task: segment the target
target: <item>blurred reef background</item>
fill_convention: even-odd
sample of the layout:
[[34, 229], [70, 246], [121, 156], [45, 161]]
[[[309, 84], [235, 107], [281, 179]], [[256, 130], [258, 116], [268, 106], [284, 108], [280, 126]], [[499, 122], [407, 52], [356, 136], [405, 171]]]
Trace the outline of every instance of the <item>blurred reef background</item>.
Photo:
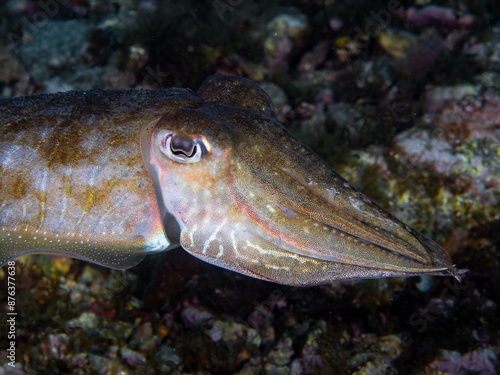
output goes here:
[[[271, 96], [280, 121], [354, 185], [410, 225], [443, 244], [459, 267], [471, 269], [461, 285], [450, 278], [421, 277], [355, 281], [308, 288], [292, 288], [260, 281], [207, 265], [178, 249], [146, 259], [139, 267], [121, 272], [62, 257], [28, 256], [16, 263], [17, 367], [7, 365], [8, 325], [5, 318], [0, 325], [0, 374], [272, 374], [497, 374], [500, 370], [500, 57], [500, 7], [495, 0], [415, 1], [321, 0], [273, 1], [225, 0], [195, 1], [69, 0], [1, 0], [0, 5], [0, 98], [72, 90], [177, 87], [188, 87], [196, 91], [206, 77], [218, 71], [255, 79]], [[7, 309], [7, 276], [5, 268], [0, 270], [0, 310]]]

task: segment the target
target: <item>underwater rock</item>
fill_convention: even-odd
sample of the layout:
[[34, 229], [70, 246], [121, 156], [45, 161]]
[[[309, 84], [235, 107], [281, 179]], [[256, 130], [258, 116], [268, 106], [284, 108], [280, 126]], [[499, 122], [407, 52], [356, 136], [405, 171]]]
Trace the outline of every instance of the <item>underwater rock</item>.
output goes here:
[[373, 375], [396, 374], [397, 372], [392, 363], [393, 360], [400, 356], [402, 351], [401, 346], [401, 341], [399, 337], [395, 335], [391, 335], [380, 337], [370, 334], [362, 334], [360, 338], [355, 339], [356, 345], [352, 351], [351, 357], [348, 361], [351, 369], [358, 369], [352, 374], [361, 375]]
[[423, 109], [426, 113], [438, 111], [451, 100], [459, 100], [468, 95], [478, 95], [481, 87], [470, 84], [459, 84], [451, 86], [427, 86], [423, 98]]
[[87, 374], [94, 373], [100, 375], [105, 375], [115, 373], [127, 374], [128, 373], [117, 361], [102, 356], [89, 353], [79, 353], [79, 354], [68, 356], [67, 364], [72, 371], [72, 373], [79, 374]]
[[69, 340], [69, 338], [67, 334], [51, 334], [53, 335], [49, 335], [49, 343], [50, 353], [53, 357], [61, 359], [64, 358], [67, 353], [67, 347]]
[[384, 126], [390, 126], [390, 124], [381, 122], [381, 118], [379, 118], [377, 108], [369, 105], [359, 105], [342, 102], [327, 107], [327, 120], [333, 130], [333, 140], [335, 144], [354, 148], [371, 144], [378, 138]]
[[[0, 365], [0, 375], [25, 375], [28, 373], [21, 369], [21, 365], [19, 363], [15, 363], [14, 366], [10, 366], [10, 365], [6, 363], [2, 365]], [[2, 354], [4, 358], [7, 356], [6, 352], [2, 352]]]
[[326, 120], [326, 115], [324, 107], [320, 105], [315, 105], [310, 103], [302, 102], [296, 109], [296, 113], [300, 115], [301, 119], [298, 121], [300, 128], [305, 135], [314, 138], [318, 137], [321, 138], [325, 134], [326, 130], [325, 126]]
[[97, 268], [91, 265], [87, 264], [85, 264], [78, 278], [78, 282], [89, 286], [95, 283], [96, 283], [100, 284], [104, 282], [104, 278]]
[[97, 331], [98, 323], [98, 319], [94, 313], [84, 312], [77, 318], [69, 321], [66, 325], [70, 328], [78, 328], [82, 329], [85, 333], [93, 333]]
[[[100, 85], [100, 77], [99, 72], [101, 68], [88, 66], [83, 62], [82, 47], [87, 41], [90, 36], [92, 27], [89, 23], [73, 20], [65, 21], [49, 20], [35, 32], [29, 34], [30, 42], [18, 46], [17, 53], [20, 60], [29, 72], [35, 83], [44, 85], [46, 80], [57, 75], [65, 86], [51, 89], [89, 89]], [[70, 87], [64, 82], [72, 82]]]
[[282, 366], [277, 366], [273, 364], [269, 363], [266, 363], [264, 367], [266, 372], [266, 374], [273, 375], [287, 375], [289, 374], [289, 370], [288, 367]]
[[140, 340], [146, 340], [150, 339], [153, 335], [153, 331], [151, 322], [146, 322], [144, 323], [138, 327], [136, 333], [134, 334], [134, 338]]
[[359, 42], [351, 38], [346, 36], [342, 36], [334, 40], [333, 48], [335, 55], [339, 62], [344, 63], [349, 63], [352, 58], [360, 54], [363, 49]]
[[126, 347], [124, 347], [119, 350], [122, 361], [124, 363], [130, 366], [135, 367], [142, 365], [146, 363], [146, 358], [141, 354], [137, 352]]
[[[403, 190], [396, 194], [398, 198], [393, 207], [397, 215], [428, 231], [433, 228], [450, 228], [458, 226], [469, 226], [475, 222], [482, 222], [498, 218], [499, 207], [500, 165], [500, 129], [497, 125], [500, 120], [500, 97], [492, 95], [465, 96], [460, 100], [451, 100], [438, 109], [423, 116], [421, 125], [399, 134], [395, 139], [392, 154], [398, 163], [406, 166], [406, 176], [413, 176], [409, 180], [420, 179], [428, 182], [428, 188], [416, 185], [406, 187], [413, 198], [411, 203]], [[418, 216], [419, 222], [414, 222]], [[402, 210], [406, 206], [406, 212]]]
[[487, 88], [488, 89], [493, 89], [498, 91], [500, 88], [500, 73], [491, 71], [486, 71], [482, 73], [481, 74], [474, 77], [474, 82], [479, 84], [483, 87]]
[[302, 349], [302, 356], [296, 360], [292, 363], [292, 369], [296, 367], [295, 362], [296, 361], [299, 363], [301, 368], [304, 373], [310, 373], [316, 370], [324, 369], [324, 362], [319, 353], [320, 345], [318, 341], [319, 338], [326, 333], [326, 322], [321, 320], [318, 322], [319, 328], [315, 329], [308, 333], [306, 342]]
[[292, 346], [293, 343], [291, 337], [283, 337], [270, 352], [267, 356], [266, 359], [270, 364], [278, 366], [284, 366], [289, 364], [291, 357], [294, 353]]
[[[233, 321], [215, 320], [211, 328], [204, 330], [205, 338], [200, 338], [196, 341], [203, 343], [203, 348], [198, 349], [200, 355], [204, 360], [203, 367], [212, 366], [214, 373], [223, 373], [243, 367], [245, 370], [241, 373], [246, 373], [253, 367], [254, 361], [259, 362], [261, 339], [257, 331], [242, 324]], [[207, 343], [206, 339], [210, 340]]]
[[474, 63], [478, 64], [483, 69], [498, 72], [500, 71], [500, 27], [497, 26], [488, 27], [488, 32], [482, 37], [479, 35], [473, 35], [470, 39], [464, 46], [464, 54], [472, 59]]
[[213, 325], [206, 333], [212, 340], [214, 342], [233, 342], [243, 339], [247, 344], [252, 346], [259, 347], [261, 343], [261, 339], [257, 331], [244, 325], [234, 322], [229, 322], [220, 320], [216, 320]]
[[371, 88], [376, 88], [378, 93], [382, 94], [392, 85], [393, 85], [395, 73], [391, 66], [390, 60], [384, 57], [380, 57], [363, 63], [360, 66], [354, 82], [357, 89], [366, 90], [368, 91]]
[[129, 347], [138, 351], [146, 354], [154, 350], [158, 345], [160, 341], [156, 335], [154, 335], [152, 323], [148, 321], [140, 325], [137, 329], [130, 341]]
[[306, 35], [309, 27], [307, 17], [299, 12], [292, 14], [282, 14], [275, 17], [267, 24], [267, 31], [268, 35], [264, 42], [265, 64], [271, 70], [277, 66], [288, 67], [290, 59], [299, 52], [304, 45]]
[[216, 72], [220, 73], [243, 76], [247, 76], [254, 81], [259, 82], [263, 80], [267, 72], [266, 68], [242, 57], [237, 54], [230, 56], [222, 56], [217, 59], [216, 64], [217, 65]]
[[258, 84], [269, 96], [275, 108], [279, 108], [283, 107], [288, 104], [289, 100], [284, 90], [278, 85], [274, 83], [270, 82], [262, 82]]
[[16, 15], [22, 14], [29, 6], [31, 1], [29, 0], [8, 0], [6, 1], [5, 2], [5, 10], [7, 14]]
[[404, 51], [416, 44], [418, 39], [418, 36], [409, 32], [404, 30], [390, 29], [389, 28], [383, 30], [377, 35], [378, 41], [384, 50], [395, 58], [399, 58], [403, 56]]
[[425, 34], [418, 36], [403, 30], [390, 29], [386, 29], [378, 35], [379, 44], [394, 58], [395, 66], [399, 72], [409, 75], [424, 73], [434, 66], [445, 47], [445, 41], [439, 35], [432, 33]]
[[213, 317], [213, 315], [207, 311], [197, 308], [193, 306], [185, 307], [181, 313], [181, 317], [185, 327], [188, 328], [192, 328], [197, 326], [204, 322]]
[[161, 363], [161, 370], [165, 372], [169, 372], [170, 373], [173, 369], [181, 364], [181, 359], [177, 353], [176, 349], [171, 347], [162, 345], [156, 353], [155, 356], [157, 360]]
[[10, 97], [25, 94], [27, 94], [26, 90], [29, 83], [29, 75], [16, 57], [0, 42], [0, 87], [3, 86], [3, 88], [0, 92], [0, 97]]
[[435, 373], [437, 372], [446, 374], [469, 373], [479, 373], [482, 375], [496, 375], [497, 373], [495, 367], [492, 362], [497, 362], [497, 356], [493, 349], [487, 348], [485, 349], [478, 349], [474, 351], [463, 354], [463, 355], [456, 351], [442, 350], [440, 356], [430, 364], [428, 365], [426, 373]]
[[402, 13], [403, 17], [407, 24], [410, 24], [416, 27], [433, 26], [440, 26], [453, 28], [456, 27], [464, 27], [472, 25], [474, 23], [474, 19], [472, 15], [464, 14], [460, 14], [456, 11], [450, 8], [434, 5], [428, 5], [422, 8], [411, 7]]
[[90, 288], [82, 283], [77, 283], [71, 280], [69, 280], [66, 285], [60, 286], [70, 293], [70, 299], [73, 305], [78, 306], [89, 305], [96, 300], [92, 297]]
[[429, 291], [433, 286], [435, 281], [435, 278], [432, 277], [427, 275], [424, 275], [420, 276], [420, 281], [414, 285], [417, 287], [418, 291], [419, 290], [424, 293]]
[[297, 69], [301, 73], [302, 73], [314, 70], [324, 62], [328, 53], [331, 49], [330, 42], [324, 41], [314, 46], [312, 50], [304, 54], [301, 59]]

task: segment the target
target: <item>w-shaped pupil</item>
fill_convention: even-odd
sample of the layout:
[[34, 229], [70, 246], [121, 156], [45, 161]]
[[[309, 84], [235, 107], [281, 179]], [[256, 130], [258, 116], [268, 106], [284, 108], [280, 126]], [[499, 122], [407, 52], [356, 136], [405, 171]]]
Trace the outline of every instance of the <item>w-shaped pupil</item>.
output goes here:
[[178, 155], [182, 154], [187, 157], [189, 158], [193, 157], [196, 153], [196, 142], [191, 139], [187, 140], [183, 139], [180, 139], [176, 137], [172, 137], [171, 142], [171, 150], [174, 155]]

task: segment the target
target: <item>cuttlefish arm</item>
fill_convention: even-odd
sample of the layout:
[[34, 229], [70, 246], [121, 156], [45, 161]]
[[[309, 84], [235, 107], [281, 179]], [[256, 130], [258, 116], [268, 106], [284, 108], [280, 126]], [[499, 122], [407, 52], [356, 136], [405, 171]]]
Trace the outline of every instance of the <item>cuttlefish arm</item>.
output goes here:
[[436, 243], [404, 224], [359, 192], [278, 123], [268, 96], [253, 82], [239, 77], [216, 75], [207, 79], [197, 94], [181, 89], [135, 92], [130, 91], [77, 93], [0, 101], [1, 141], [0, 158], [0, 260], [2, 264], [24, 253], [60, 253], [115, 268], [128, 268], [138, 263], [145, 255], [180, 245], [193, 255], [210, 263], [254, 277], [289, 285], [313, 285], [348, 279], [429, 274], [459, 276], [447, 253]]

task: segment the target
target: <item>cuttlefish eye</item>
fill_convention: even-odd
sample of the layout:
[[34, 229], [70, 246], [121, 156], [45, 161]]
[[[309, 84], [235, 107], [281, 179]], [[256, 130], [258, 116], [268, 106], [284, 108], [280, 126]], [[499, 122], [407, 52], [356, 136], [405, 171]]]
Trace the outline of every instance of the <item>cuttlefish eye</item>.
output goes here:
[[174, 161], [182, 163], [192, 163], [200, 161], [208, 155], [210, 151], [210, 147], [206, 138], [200, 136], [195, 138], [191, 137], [182, 137], [177, 135], [172, 132], [167, 132], [162, 143], [162, 152], [169, 158]]

